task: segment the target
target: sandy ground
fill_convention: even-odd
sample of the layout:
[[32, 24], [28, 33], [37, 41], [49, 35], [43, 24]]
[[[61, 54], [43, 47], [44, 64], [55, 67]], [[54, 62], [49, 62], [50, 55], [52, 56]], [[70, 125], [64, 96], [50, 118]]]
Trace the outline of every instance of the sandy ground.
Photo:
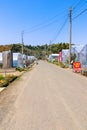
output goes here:
[[11, 75], [17, 75], [18, 76], [22, 73], [24, 72], [22, 72], [16, 71], [15, 68], [10, 68], [12, 69], [0, 69], [0, 74], [5, 76], [6, 75], [10, 74]]

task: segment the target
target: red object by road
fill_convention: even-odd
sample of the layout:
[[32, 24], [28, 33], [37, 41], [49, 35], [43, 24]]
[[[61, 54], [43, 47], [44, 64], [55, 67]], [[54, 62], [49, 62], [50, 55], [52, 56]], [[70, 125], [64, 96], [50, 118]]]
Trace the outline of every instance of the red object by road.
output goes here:
[[73, 68], [75, 72], [80, 72], [81, 70], [81, 63], [79, 62], [74, 62], [73, 64]]
[[62, 62], [62, 52], [63, 51], [59, 52], [58, 62]]

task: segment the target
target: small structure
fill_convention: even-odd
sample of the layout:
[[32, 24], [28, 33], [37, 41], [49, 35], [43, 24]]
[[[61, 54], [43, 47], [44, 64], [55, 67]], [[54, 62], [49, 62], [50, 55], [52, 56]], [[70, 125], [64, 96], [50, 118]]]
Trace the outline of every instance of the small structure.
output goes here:
[[63, 49], [62, 52], [62, 63], [64, 64], [68, 64], [69, 58], [69, 49]]
[[23, 67], [26, 67], [27, 55], [23, 54]]
[[73, 55], [75, 54], [76, 55], [76, 59], [74, 60], [79, 61], [80, 61], [80, 53], [81, 51], [84, 46], [85, 45], [77, 44], [75, 45], [73, 45], [71, 49], [72, 56]]
[[69, 49], [64, 49], [59, 53], [59, 57], [58, 62], [61, 62], [66, 65], [68, 64], [69, 56]]
[[24, 68], [22, 67], [24, 67], [23, 62], [23, 56], [20, 52], [18, 55], [18, 67]]
[[48, 58], [48, 61], [54, 62], [52, 61], [58, 61], [59, 54], [50, 54]]
[[81, 62], [82, 68], [87, 68], [87, 44], [85, 45], [84, 46], [81, 50], [79, 54], [79, 61]]
[[12, 66], [12, 54], [10, 50], [8, 51], [6, 51], [2, 52], [2, 58], [3, 68], [11, 68]]
[[82, 68], [87, 68], [87, 44], [83, 45], [85, 44], [81, 45], [77, 44], [79, 45], [76, 45], [72, 46], [72, 48], [73, 52], [71, 52], [76, 54], [76, 58], [75, 61], [79, 61], [81, 64]]
[[20, 53], [13, 53], [13, 67], [18, 67], [18, 54]]
[[21, 53], [13, 53], [13, 67], [23, 67], [23, 57]]

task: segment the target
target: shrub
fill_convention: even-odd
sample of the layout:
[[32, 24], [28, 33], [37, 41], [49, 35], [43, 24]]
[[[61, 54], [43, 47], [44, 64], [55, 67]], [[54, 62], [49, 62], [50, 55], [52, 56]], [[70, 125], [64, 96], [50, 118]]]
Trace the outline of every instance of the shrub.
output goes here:
[[4, 80], [5, 79], [3, 75], [0, 75], [0, 80]]
[[6, 80], [8, 80], [10, 82], [14, 81], [17, 77], [18, 76], [12, 75], [6, 75]]
[[65, 65], [61, 62], [59, 62], [58, 65], [63, 68], [65, 68]]
[[0, 76], [0, 87], [7, 87], [10, 82], [14, 81], [17, 77], [18, 76], [12, 75], [6, 75], [6, 77], [3, 77], [1, 74]]
[[4, 87], [8, 86], [9, 82], [7, 81], [9, 80], [4, 79], [0, 80], [0, 87]]
[[16, 70], [20, 72], [23, 71], [24, 71], [24, 69], [20, 67], [17, 67]]
[[3, 66], [2, 62], [1, 64], [0, 62], [0, 68], [4, 67]]
[[58, 62], [57, 61], [53, 61], [54, 64], [58, 65]]
[[5, 80], [3, 84], [2, 85], [3, 87], [7, 87], [9, 83], [8, 80]]

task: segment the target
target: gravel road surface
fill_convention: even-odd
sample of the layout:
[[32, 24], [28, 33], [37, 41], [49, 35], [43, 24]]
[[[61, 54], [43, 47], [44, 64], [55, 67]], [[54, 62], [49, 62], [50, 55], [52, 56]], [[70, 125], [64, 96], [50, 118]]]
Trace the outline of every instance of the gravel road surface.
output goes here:
[[32, 71], [24, 73], [21, 77], [14, 82], [8, 87], [0, 94], [0, 130], [87, 130], [87, 77], [82, 76], [78, 74], [73, 73], [71, 70], [67, 69], [63, 69], [57, 66], [43, 61], [39, 61], [39, 64], [35, 66], [34, 67]]

